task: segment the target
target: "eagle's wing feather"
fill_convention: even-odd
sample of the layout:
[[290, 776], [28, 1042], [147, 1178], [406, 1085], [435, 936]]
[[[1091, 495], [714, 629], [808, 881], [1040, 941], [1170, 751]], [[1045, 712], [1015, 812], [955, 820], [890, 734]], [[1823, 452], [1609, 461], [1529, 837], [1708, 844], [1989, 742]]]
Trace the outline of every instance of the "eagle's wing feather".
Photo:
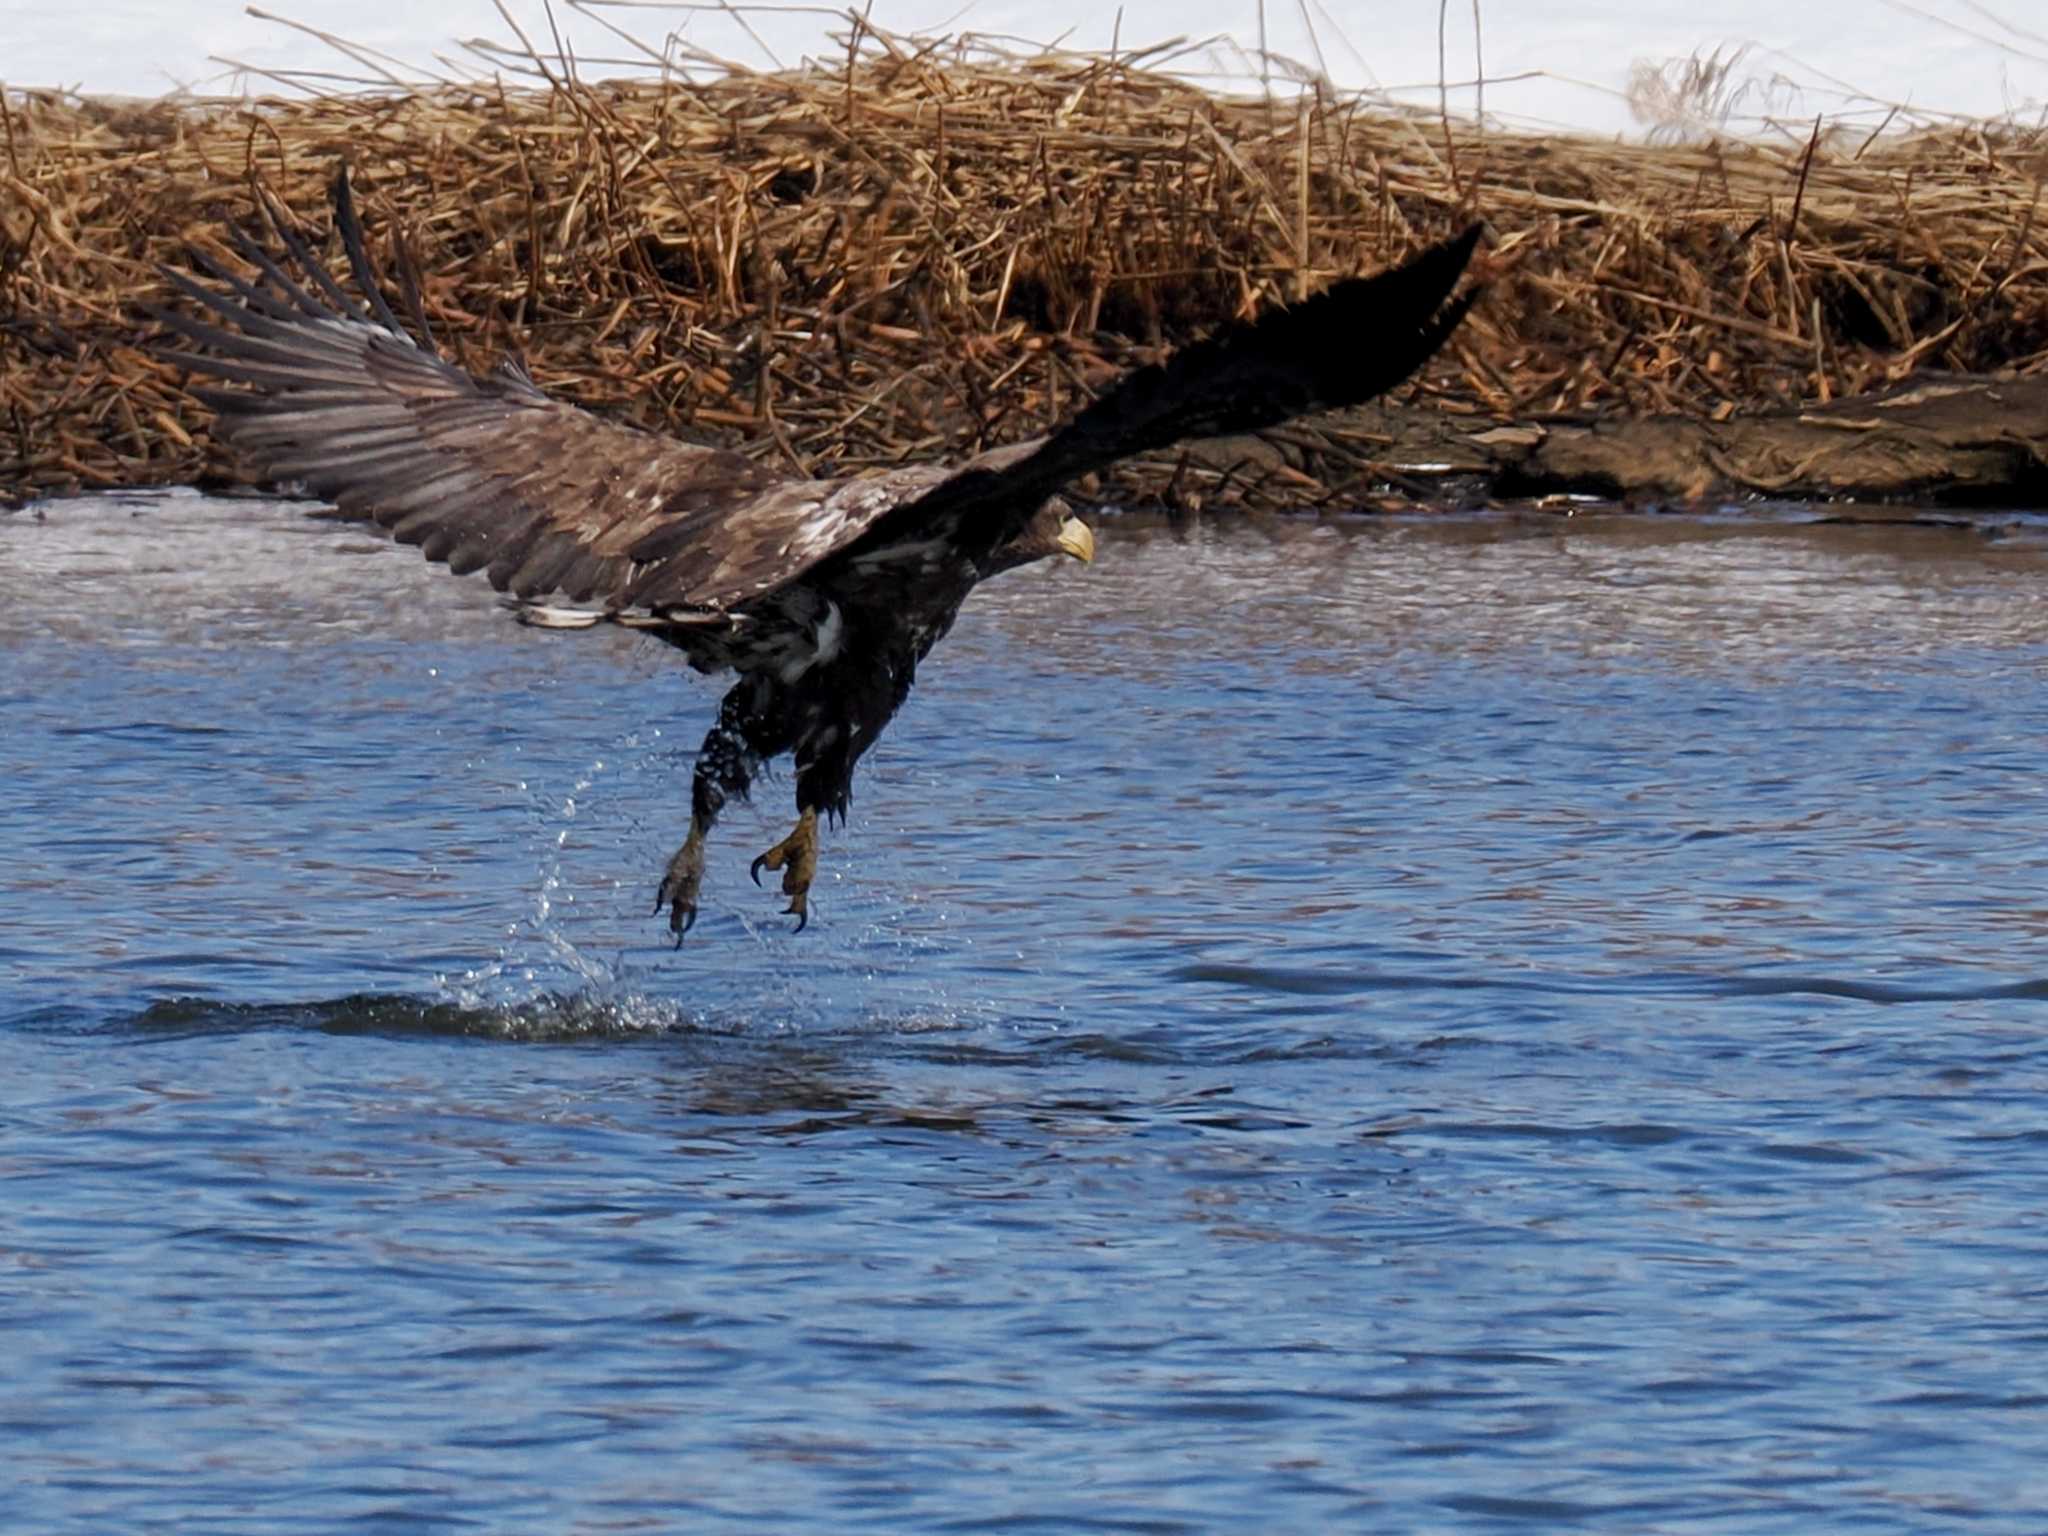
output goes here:
[[930, 537], [942, 529], [977, 561], [1015, 537], [1044, 499], [1077, 478], [1131, 456], [1189, 439], [1256, 431], [1308, 413], [1362, 403], [1403, 382], [1444, 344], [1479, 294], [1477, 287], [1451, 299], [1482, 231], [1476, 223], [1454, 238], [1432, 245], [1398, 268], [1338, 283], [1297, 305], [1273, 309], [1126, 375], [1076, 417], [1043, 440], [982, 455], [917, 499], [907, 501], [873, 523], [843, 552], [853, 558], [889, 544]]
[[271, 221], [304, 282], [240, 230], [234, 244], [258, 277], [246, 279], [201, 256], [196, 260], [218, 287], [166, 269], [169, 283], [224, 324], [163, 308], [157, 317], [197, 349], [166, 354], [192, 369], [243, 388], [202, 388], [195, 393], [220, 414], [220, 432], [262, 475], [296, 483], [345, 512], [376, 523], [460, 573], [484, 569], [497, 588], [528, 599], [556, 594], [613, 607], [657, 602], [677, 608], [722, 610], [785, 584], [943, 474], [921, 469], [862, 481], [803, 481], [778, 474], [740, 454], [655, 436], [551, 399], [513, 366], [479, 378], [451, 364], [406, 331], [378, 292], [343, 175], [335, 189], [337, 224], [365, 304], [348, 294], [273, 209]]
[[[269, 219], [303, 283], [245, 233], [234, 231], [236, 250], [258, 273], [251, 281], [199, 256], [218, 288], [166, 269], [177, 290], [232, 328], [169, 309], [158, 318], [201, 350], [167, 355], [239, 388], [196, 392], [220, 413], [220, 433], [269, 478], [299, 482], [346, 513], [375, 522], [460, 573], [483, 569], [497, 588], [528, 600], [556, 594], [605, 606], [721, 613], [787, 585], [822, 563], [880, 568], [942, 546], [977, 563], [1018, 534], [1045, 498], [1082, 474], [1189, 437], [1258, 430], [1307, 412], [1364, 401], [1405, 379], [1448, 338], [1475, 294], [1447, 302], [1475, 246], [1477, 227], [1379, 276], [1344, 282], [1297, 306], [1274, 310], [1131, 374], [1050, 437], [988, 451], [957, 470], [921, 465], [861, 479], [814, 481], [784, 477], [737, 453], [655, 436], [550, 399], [513, 365], [478, 378], [452, 365], [402, 324], [381, 297], [343, 171], [335, 178], [335, 219], [362, 301], [348, 294], [273, 207]], [[416, 333], [427, 335], [416, 291], [410, 291]]]

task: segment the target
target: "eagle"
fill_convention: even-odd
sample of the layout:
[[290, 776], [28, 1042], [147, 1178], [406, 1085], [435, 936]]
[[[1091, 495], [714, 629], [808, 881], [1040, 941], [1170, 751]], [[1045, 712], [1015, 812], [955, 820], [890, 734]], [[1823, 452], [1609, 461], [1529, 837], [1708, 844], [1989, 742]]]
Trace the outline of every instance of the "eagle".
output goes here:
[[1195, 438], [1250, 432], [1376, 396], [1409, 378], [1453, 333], [1478, 291], [1453, 296], [1480, 234], [1476, 225], [1377, 275], [1338, 282], [1301, 303], [1269, 310], [1125, 375], [1051, 434], [987, 450], [956, 465], [914, 464], [839, 479], [802, 479], [737, 452], [653, 434], [547, 396], [516, 361], [477, 377], [437, 351], [409, 268], [400, 269], [410, 328], [394, 314], [368, 256], [345, 165], [332, 186], [333, 219], [355, 292], [335, 277], [271, 199], [263, 199], [273, 242], [231, 224], [228, 238], [250, 275], [196, 250], [191, 271], [161, 270], [197, 313], [160, 305], [153, 314], [183, 342], [165, 342], [166, 358], [213, 381], [191, 391], [217, 414], [214, 431], [267, 482], [294, 483], [351, 518], [373, 523], [458, 575], [481, 571], [529, 622], [556, 628], [626, 625], [674, 646], [698, 673], [735, 675], [694, 760], [687, 835], [662, 872], [655, 899], [679, 945], [697, 917], [711, 828], [769, 760], [793, 754], [796, 824], [750, 868], [774, 871], [801, 932], [819, 856], [819, 821], [844, 822], [855, 768], [905, 702], [919, 668], [980, 581], [1055, 553], [1090, 561], [1095, 538], [1059, 493], [1077, 479], [1134, 455]]

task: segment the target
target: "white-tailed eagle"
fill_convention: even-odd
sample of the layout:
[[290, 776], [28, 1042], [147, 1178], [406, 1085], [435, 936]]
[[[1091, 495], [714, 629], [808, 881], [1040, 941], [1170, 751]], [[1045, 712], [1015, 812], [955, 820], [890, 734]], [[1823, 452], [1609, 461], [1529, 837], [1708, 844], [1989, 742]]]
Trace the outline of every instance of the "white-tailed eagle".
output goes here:
[[1305, 413], [1362, 402], [1402, 382], [1446, 341], [1475, 296], [1451, 297], [1479, 237], [1476, 226], [1377, 276], [1345, 281], [1132, 372], [1051, 435], [994, 449], [954, 467], [923, 465], [832, 481], [796, 479], [738, 453], [652, 435], [549, 398], [515, 365], [476, 378], [438, 355], [410, 285], [410, 332], [381, 295], [343, 172], [335, 181], [335, 220], [359, 296], [347, 292], [272, 207], [282, 258], [237, 228], [230, 234], [253, 279], [195, 255], [213, 285], [167, 270], [166, 278], [214, 319], [159, 309], [160, 320], [202, 350], [168, 355], [233, 387], [195, 390], [218, 414], [217, 432], [268, 480], [297, 483], [350, 516], [373, 522], [458, 574], [481, 571], [535, 622], [576, 629], [607, 621], [639, 628], [677, 647], [698, 672], [738, 674], [695, 760], [689, 830], [657, 889], [679, 943], [697, 915], [706, 837], [724, 806], [769, 758], [794, 754], [797, 825], [752, 866], [776, 870], [801, 930], [816, 868], [819, 817], [844, 820], [854, 768], [904, 702], [919, 666], [981, 579], [1057, 552], [1090, 559], [1094, 536], [1056, 494], [1081, 475], [1185, 439], [1261, 430]]

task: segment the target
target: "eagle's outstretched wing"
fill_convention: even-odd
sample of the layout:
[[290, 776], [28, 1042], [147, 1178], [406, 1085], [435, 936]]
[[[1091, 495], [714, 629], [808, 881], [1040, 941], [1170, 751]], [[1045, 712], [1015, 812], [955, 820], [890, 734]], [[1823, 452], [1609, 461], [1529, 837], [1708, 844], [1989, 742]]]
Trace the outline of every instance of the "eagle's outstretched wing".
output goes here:
[[1020, 532], [1047, 497], [1081, 474], [1190, 437], [1248, 431], [1375, 396], [1406, 378], [1445, 341], [1475, 296], [1449, 300], [1477, 240], [1477, 226], [1382, 275], [1340, 283], [1299, 305], [1271, 311], [1128, 376], [1049, 438], [994, 449], [956, 470], [916, 465], [873, 476], [819, 482], [785, 477], [739, 454], [656, 436], [551, 399], [514, 367], [478, 379], [438, 356], [415, 303], [416, 339], [388, 308], [370, 265], [344, 167], [334, 181], [335, 221], [363, 303], [348, 295], [273, 207], [269, 219], [303, 282], [246, 233], [231, 231], [254, 281], [197, 257], [218, 288], [166, 268], [166, 280], [233, 329], [164, 308], [157, 317], [202, 350], [166, 354], [196, 371], [249, 388], [197, 391], [220, 415], [219, 433], [269, 479], [297, 482], [346, 513], [376, 522], [458, 573], [480, 570], [503, 592], [714, 617], [786, 585], [833, 557], [860, 559], [943, 541], [978, 564]]
[[367, 256], [344, 169], [334, 181], [336, 220], [363, 304], [343, 289], [273, 208], [270, 221], [303, 280], [241, 230], [232, 231], [236, 249], [258, 274], [247, 280], [202, 256], [194, 258], [219, 287], [166, 268], [165, 279], [232, 329], [167, 308], [157, 318], [202, 350], [166, 354], [194, 370], [247, 388], [204, 388], [195, 393], [220, 414], [219, 433], [266, 477], [299, 483], [345, 512], [377, 523], [460, 574], [483, 569], [496, 588], [526, 599], [555, 594], [617, 607], [656, 587], [662, 604], [716, 613], [789, 582], [894, 506], [945, 477], [939, 468], [918, 468], [861, 480], [813, 481], [784, 477], [740, 454], [656, 436], [551, 399], [514, 367], [478, 379], [437, 355], [419, 318], [411, 335], [382, 299]]
[[995, 451], [874, 521], [845, 550], [854, 556], [887, 544], [946, 536], [977, 561], [1015, 537], [1042, 501], [1072, 480], [1122, 459], [1190, 439], [1256, 431], [1313, 412], [1360, 404], [1403, 382], [1444, 344], [1480, 293], [1477, 287], [1451, 298], [1482, 232], [1476, 223], [1454, 238], [1432, 245], [1398, 268], [1338, 283], [1297, 305], [1268, 311], [1124, 377], [1076, 417], [1039, 443]]

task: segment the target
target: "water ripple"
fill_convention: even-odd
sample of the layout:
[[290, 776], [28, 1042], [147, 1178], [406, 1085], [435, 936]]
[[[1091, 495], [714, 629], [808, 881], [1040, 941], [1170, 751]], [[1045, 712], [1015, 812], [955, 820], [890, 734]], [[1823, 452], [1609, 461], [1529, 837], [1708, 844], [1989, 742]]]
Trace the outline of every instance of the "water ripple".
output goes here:
[[1091, 572], [1024, 570], [979, 594], [862, 775], [852, 824], [833, 836], [800, 939], [744, 875], [786, 823], [786, 778], [725, 818], [698, 929], [678, 952], [647, 913], [712, 695], [630, 636], [547, 637], [503, 623], [490, 594], [290, 506], [172, 496], [0, 521], [0, 1343], [4, 1526], [55, 1536], [144, 1529], [1126, 1531], [2033, 1532], [2048, 1380], [2048, 791], [2037, 772], [2048, 548], [1979, 523], [1850, 527], [1823, 517], [1311, 520], [1240, 530], [1109, 527]]
[[1282, 995], [1331, 996], [1422, 990], [1525, 992], [1562, 996], [1761, 998], [1810, 995], [1884, 1004], [2048, 999], [2048, 978], [2011, 982], [1915, 987], [1848, 978], [1665, 973], [1546, 979], [1380, 972], [1340, 973], [1261, 966], [1190, 963], [1173, 971], [1175, 980], [1209, 982]]

